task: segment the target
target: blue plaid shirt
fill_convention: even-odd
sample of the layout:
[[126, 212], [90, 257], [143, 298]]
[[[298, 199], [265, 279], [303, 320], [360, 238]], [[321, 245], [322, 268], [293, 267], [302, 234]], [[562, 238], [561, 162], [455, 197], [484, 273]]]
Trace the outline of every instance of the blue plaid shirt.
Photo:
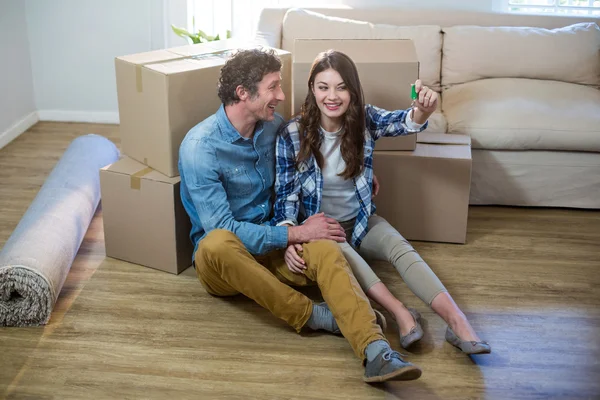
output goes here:
[[[299, 127], [298, 118], [294, 118], [281, 128], [277, 139], [276, 162], [276, 178], [275, 182], [276, 198], [274, 209], [273, 226], [287, 220], [296, 225], [306, 218], [319, 212], [321, 206], [323, 183], [322, 173], [313, 156], [297, 164], [296, 159], [300, 148]], [[364, 155], [364, 167], [361, 173], [353, 179], [357, 197], [360, 208], [356, 218], [352, 236], [351, 243], [354, 247], [358, 248], [367, 232], [369, 217], [375, 213], [375, 205], [371, 200], [372, 194], [373, 172], [372, 164], [375, 141], [381, 137], [391, 137], [405, 135], [422, 131], [427, 127], [427, 123], [417, 129], [410, 129], [406, 124], [415, 125], [407, 117], [410, 109], [405, 110], [389, 111], [370, 105], [365, 105], [365, 111], [366, 117]]]

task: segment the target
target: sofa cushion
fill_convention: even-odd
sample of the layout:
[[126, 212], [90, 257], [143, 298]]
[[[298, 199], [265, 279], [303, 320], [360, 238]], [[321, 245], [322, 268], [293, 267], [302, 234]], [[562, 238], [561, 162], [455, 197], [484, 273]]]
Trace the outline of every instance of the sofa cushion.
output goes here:
[[286, 14], [283, 21], [282, 42], [282, 49], [293, 52], [294, 40], [299, 39], [409, 39], [413, 41], [420, 64], [419, 75], [424, 84], [435, 90], [440, 91], [440, 71], [442, 40], [441, 26], [398, 26], [382, 24], [373, 24], [368, 22], [328, 16], [318, 13], [301, 9], [290, 9]]
[[445, 117], [439, 108], [438, 110], [431, 115], [428, 120], [428, 126], [426, 130], [431, 133], [447, 133], [447, 122]]
[[557, 29], [549, 29], [526, 27], [498, 27], [456, 26], [443, 29], [444, 35], [442, 69], [442, 85], [446, 87], [450, 85], [486, 78], [525, 78], [553, 80], [590, 85], [600, 85], [600, 29], [596, 23], [580, 23]]
[[442, 109], [448, 123], [448, 132], [467, 134], [472, 137], [473, 148], [503, 150], [524, 150], [528, 149], [543, 150], [600, 151], [600, 90], [587, 86], [554, 81], [506, 78], [480, 80], [457, 85], [443, 92]]

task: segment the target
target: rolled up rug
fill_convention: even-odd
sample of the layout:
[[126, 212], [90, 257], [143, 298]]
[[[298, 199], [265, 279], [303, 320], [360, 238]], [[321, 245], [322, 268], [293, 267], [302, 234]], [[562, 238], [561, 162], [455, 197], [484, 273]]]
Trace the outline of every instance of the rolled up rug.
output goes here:
[[39, 192], [0, 252], [0, 326], [28, 326], [45, 324], [49, 321], [52, 310], [100, 200], [99, 169], [118, 160], [120, 152], [111, 141], [99, 135], [90, 134], [76, 138], [69, 146], [42, 186]]

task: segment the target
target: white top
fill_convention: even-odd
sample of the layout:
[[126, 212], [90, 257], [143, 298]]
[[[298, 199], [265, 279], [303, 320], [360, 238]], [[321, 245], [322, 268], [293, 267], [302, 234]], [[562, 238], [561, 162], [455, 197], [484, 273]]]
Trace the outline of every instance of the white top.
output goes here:
[[[341, 129], [336, 132], [328, 132], [321, 127], [324, 136], [320, 149], [324, 159], [324, 166], [322, 170], [323, 182], [322, 198], [320, 211], [324, 212], [328, 216], [340, 221], [347, 221], [356, 217], [360, 208], [353, 179], [345, 179], [337, 174], [343, 172], [346, 166], [341, 153]], [[413, 131], [417, 131], [424, 125], [413, 122], [410, 111], [406, 117], [405, 123], [408, 129]]]
[[320, 149], [324, 159], [324, 164], [322, 169], [323, 183], [321, 206], [320, 211], [325, 213], [325, 215], [340, 221], [347, 221], [357, 216], [359, 209], [359, 205], [355, 190], [353, 179], [345, 179], [337, 174], [344, 171], [346, 165], [341, 153], [341, 138], [342, 128], [336, 132], [330, 132], [326, 131], [321, 127], [323, 134], [323, 140]]

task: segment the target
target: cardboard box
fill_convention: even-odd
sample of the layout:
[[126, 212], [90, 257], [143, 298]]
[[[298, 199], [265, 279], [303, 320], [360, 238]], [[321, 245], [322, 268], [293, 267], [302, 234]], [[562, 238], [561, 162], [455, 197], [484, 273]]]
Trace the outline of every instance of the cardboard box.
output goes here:
[[[220, 71], [226, 60], [236, 49], [257, 47], [257, 45], [231, 39], [149, 52], [119, 57], [115, 60], [121, 139], [121, 147], [124, 153], [137, 160], [170, 177], [178, 176], [178, 152], [181, 141], [191, 128], [209, 116], [215, 113], [221, 104], [217, 94], [217, 84]], [[282, 73], [282, 86], [287, 99], [275, 110], [287, 119], [291, 117], [291, 53], [281, 50], [275, 50], [283, 61]]]
[[415, 151], [374, 151], [374, 172], [379, 180], [381, 186], [379, 194], [374, 200], [377, 207], [377, 214], [381, 215], [407, 239], [412, 240], [457, 243], [466, 243], [466, 238], [472, 163], [470, 140], [470, 136], [421, 132], [418, 137]]
[[[414, 44], [411, 40], [399, 40], [383, 39], [379, 40], [321, 39], [296, 39], [294, 45], [292, 74], [293, 82], [293, 101], [292, 106], [295, 114], [300, 112], [300, 108], [306, 97], [308, 88], [307, 83], [313, 61], [319, 53], [330, 49], [334, 49], [342, 52], [349, 56], [356, 64], [363, 89], [365, 102], [387, 110], [407, 109], [412, 102], [411, 95], [411, 86], [418, 78], [419, 64]], [[416, 135], [408, 135], [403, 137], [389, 138], [382, 138], [377, 141], [376, 149], [381, 150], [414, 150], [416, 146]]]
[[115, 258], [176, 274], [180, 273], [192, 264], [193, 246], [190, 239], [191, 223], [180, 199], [180, 177], [170, 178], [128, 157], [122, 159], [100, 170], [100, 176], [106, 255]]

